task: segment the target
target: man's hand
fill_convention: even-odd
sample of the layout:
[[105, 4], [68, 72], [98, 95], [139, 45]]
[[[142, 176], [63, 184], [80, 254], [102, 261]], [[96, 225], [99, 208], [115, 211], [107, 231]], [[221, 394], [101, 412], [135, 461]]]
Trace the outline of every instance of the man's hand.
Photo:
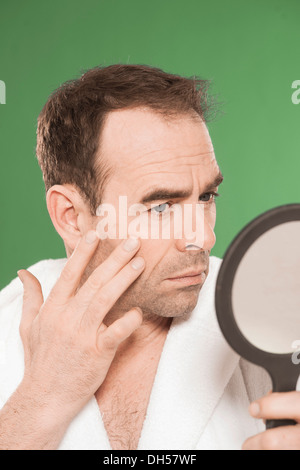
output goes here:
[[[138, 309], [133, 309], [107, 327], [103, 322], [106, 315], [120, 296], [144, 270], [144, 260], [140, 257], [134, 257], [139, 247], [139, 241], [130, 239], [122, 242], [101, 265], [96, 268], [82, 286], [78, 289], [81, 278], [98, 245], [99, 240], [94, 232], [89, 232], [86, 237], [82, 238], [64, 267], [58, 280], [44, 303], [40, 282], [29, 272], [21, 269], [18, 274], [24, 286], [23, 308], [20, 332], [24, 347], [25, 361], [24, 377], [20, 385], [0, 414], [0, 448], [32, 448], [56, 448], [68, 424], [93, 395], [103, 382], [120, 343], [139, 327], [142, 321], [142, 312]], [[27, 439], [31, 422], [36, 425], [35, 415], [41, 428], [39, 434], [45, 442], [38, 444]], [[17, 433], [14, 441], [2, 443], [1, 434], [8, 436]], [[10, 433], [10, 424], [14, 431]], [[5, 422], [7, 427], [1, 428]]]
[[300, 392], [293, 391], [285, 393], [271, 393], [251, 404], [249, 410], [251, 415], [256, 418], [265, 419], [290, 419], [294, 420], [299, 424], [279, 427], [267, 430], [246, 440], [243, 446], [243, 450], [300, 450], [300, 396]]

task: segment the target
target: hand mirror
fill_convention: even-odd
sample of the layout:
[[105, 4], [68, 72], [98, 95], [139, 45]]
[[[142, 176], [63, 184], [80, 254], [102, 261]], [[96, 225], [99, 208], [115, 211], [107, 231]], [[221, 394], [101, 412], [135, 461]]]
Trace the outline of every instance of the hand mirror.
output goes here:
[[[295, 362], [295, 344], [300, 340], [300, 204], [290, 204], [272, 209], [254, 219], [237, 235], [225, 253], [216, 283], [215, 301], [217, 317], [222, 332], [230, 346], [245, 359], [266, 369], [271, 377], [274, 392], [282, 392], [295, 390], [300, 371], [299, 361]], [[269, 420], [266, 424], [267, 428], [296, 423], [290, 420]]]

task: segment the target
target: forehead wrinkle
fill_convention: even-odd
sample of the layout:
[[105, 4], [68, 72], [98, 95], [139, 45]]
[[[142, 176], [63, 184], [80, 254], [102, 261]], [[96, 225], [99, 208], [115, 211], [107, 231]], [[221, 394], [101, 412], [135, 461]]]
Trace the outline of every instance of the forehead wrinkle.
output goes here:
[[[171, 154], [170, 157], [164, 158], [163, 161], [166, 162], [173, 161], [179, 159], [186, 158], [190, 159], [191, 158], [196, 158], [200, 156], [200, 157], [204, 155], [214, 154], [214, 150], [210, 150], [206, 150], [201, 152], [197, 152], [195, 155], [194, 153], [189, 155], [185, 154], [179, 154], [177, 153], [174, 157], [174, 154]], [[141, 156], [137, 156], [137, 158], [142, 158], [157, 152], [160, 152], [163, 158], [165, 150], [169, 150], [173, 151], [173, 149], [164, 149], [162, 150], [152, 151], [144, 154]]]
[[[144, 192], [144, 188], [143, 187], [144, 196], [141, 200], [146, 197], [148, 193], [151, 194], [157, 192], [165, 193], [172, 192], [177, 192], [188, 193], [192, 195], [194, 191], [200, 192], [207, 188], [207, 191], [213, 188], [218, 186], [216, 181], [218, 176], [222, 177], [218, 165], [216, 165], [217, 173], [212, 175], [200, 175], [196, 173], [191, 173], [188, 179], [185, 180], [185, 183], [182, 187], [182, 177], [179, 182], [177, 179], [172, 182], [170, 187], [170, 178], [167, 179], [150, 186], [147, 191]], [[169, 175], [172, 174], [169, 172], [165, 172]], [[155, 198], [156, 201], [162, 198]], [[168, 181], [167, 185], [164, 181]], [[143, 186], [147, 186], [146, 182]], [[159, 174], [163, 173], [163, 172], [159, 172]], [[176, 172], [176, 177], [178, 174]]]
[[[130, 162], [126, 165], [119, 165], [119, 168], [131, 168], [138, 171], [139, 169], [146, 168], [151, 168], [152, 166], [159, 165], [163, 166], [171, 162], [174, 164], [173, 167], [179, 167], [177, 166], [184, 167], [194, 167], [199, 165], [203, 165], [210, 164], [215, 158], [213, 150], [209, 152], [205, 152], [194, 155], [188, 157], [185, 155], [174, 157], [173, 155], [169, 158], [163, 160], [147, 161], [148, 160], [140, 162], [140, 165], [135, 165], [137, 159]], [[164, 170], [162, 168], [155, 170], [155, 172], [164, 173], [168, 172], [172, 173], [171, 169]], [[211, 157], [206, 163], [204, 158], [199, 161], [194, 160], [203, 156]], [[183, 159], [190, 159], [186, 161], [180, 161]], [[150, 170], [148, 174], [153, 174]], [[189, 160], [193, 159], [193, 161]]]
[[[129, 179], [122, 173], [122, 180], [123, 182], [133, 180], [139, 179], [139, 186], [144, 186], [150, 184], [154, 177], [156, 181], [170, 179], [174, 176], [174, 184], [181, 182], [183, 177], [184, 177], [187, 184], [191, 183], [193, 179], [197, 179], [201, 173], [201, 167], [206, 170], [209, 166], [219, 169], [216, 159], [211, 160], [211, 158], [207, 161], [203, 162], [203, 161], [195, 163], [190, 162], [189, 164], [176, 162], [178, 164], [168, 168], [160, 167], [162, 168], [153, 168], [154, 162], [148, 162], [138, 167], [133, 167], [129, 173], [128, 172]], [[196, 173], [193, 178], [193, 168]], [[201, 180], [206, 176], [202, 175]], [[145, 171], [145, 167], [147, 167], [147, 171]], [[180, 181], [177, 179], [180, 178]]]

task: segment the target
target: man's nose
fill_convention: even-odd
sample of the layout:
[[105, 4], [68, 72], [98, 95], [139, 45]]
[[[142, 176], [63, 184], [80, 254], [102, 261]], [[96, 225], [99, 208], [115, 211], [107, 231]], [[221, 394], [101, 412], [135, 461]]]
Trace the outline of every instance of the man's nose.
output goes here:
[[[192, 250], [211, 251], [216, 241], [216, 237], [214, 231], [214, 226], [215, 218], [213, 221], [211, 215], [204, 214], [196, 220], [193, 216], [192, 226], [190, 222], [190, 224], [185, 224], [185, 228], [184, 226], [183, 229], [182, 237], [176, 239], [176, 243], [177, 249], [181, 251]], [[193, 227], [193, 230], [190, 228]]]

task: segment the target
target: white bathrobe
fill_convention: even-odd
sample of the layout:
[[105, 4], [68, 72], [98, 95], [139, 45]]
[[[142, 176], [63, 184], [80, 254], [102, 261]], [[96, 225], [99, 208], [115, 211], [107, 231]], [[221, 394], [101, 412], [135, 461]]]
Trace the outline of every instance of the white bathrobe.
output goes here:
[[[196, 308], [186, 319], [174, 319], [167, 336], [160, 360], [137, 450], [240, 449], [246, 438], [264, 430], [263, 422], [253, 419], [248, 412], [249, 403], [271, 389], [270, 378], [264, 370], [241, 359], [226, 343], [221, 333], [215, 316], [214, 301], [215, 283], [221, 260], [215, 257], [210, 257], [210, 272], [201, 290]], [[0, 292], [0, 407], [2, 407], [21, 381], [24, 373], [23, 348], [19, 333], [19, 325], [21, 317], [23, 286], [17, 277]], [[70, 424], [58, 449], [70, 449], [111, 450], [107, 435], [96, 400], [93, 396], [86, 405]], [[40, 281], [45, 299], [58, 276], [67, 259], [44, 260], [28, 268]]]

